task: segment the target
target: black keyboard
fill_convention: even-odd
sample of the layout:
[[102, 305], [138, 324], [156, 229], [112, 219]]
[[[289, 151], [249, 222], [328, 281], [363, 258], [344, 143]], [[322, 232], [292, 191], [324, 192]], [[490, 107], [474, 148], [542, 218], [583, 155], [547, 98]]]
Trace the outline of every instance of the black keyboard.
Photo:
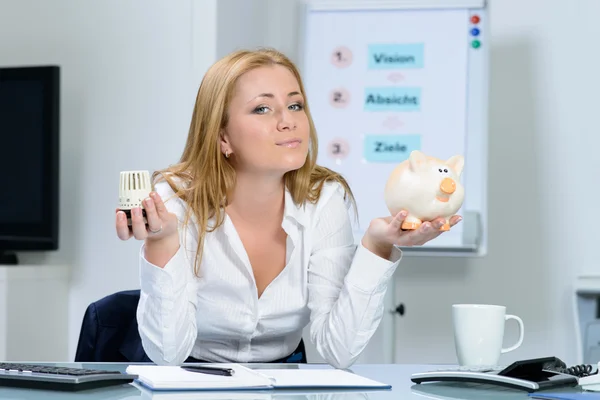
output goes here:
[[42, 389], [72, 391], [118, 385], [131, 382], [139, 376], [115, 371], [78, 368], [60, 367], [39, 364], [34, 364], [12, 363], [0, 362], [0, 386], [6, 386], [33, 389]]

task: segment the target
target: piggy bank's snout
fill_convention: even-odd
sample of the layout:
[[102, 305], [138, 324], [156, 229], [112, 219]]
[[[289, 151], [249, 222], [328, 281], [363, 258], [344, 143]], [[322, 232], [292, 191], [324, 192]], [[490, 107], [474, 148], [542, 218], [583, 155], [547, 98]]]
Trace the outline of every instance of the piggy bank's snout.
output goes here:
[[452, 179], [447, 177], [442, 180], [440, 187], [440, 189], [443, 193], [447, 194], [451, 194], [455, 192], [456, 188], [456, 182]]

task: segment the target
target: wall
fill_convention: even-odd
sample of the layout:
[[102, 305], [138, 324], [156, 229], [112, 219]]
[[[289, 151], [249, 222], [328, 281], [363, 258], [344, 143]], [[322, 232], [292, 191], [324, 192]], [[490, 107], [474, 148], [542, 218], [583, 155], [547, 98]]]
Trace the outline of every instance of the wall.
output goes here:
[[132, 1], [75, 2], [64, 0], [45, 2], [30, 0], [0, 0], [0, 65], [10, 65], [55, 63], [62, 67], [61, 140], [61, 250], [47, 254], [20, 254], [22, 262], [30, 264], [61, 263], [71, 266], [69, 321], [69, 359], [73, 358], [83, 312], [89, 303], [117, 290], [138, 288], [138, 253], [140, 242], [119, 242], [114, 230], [114, 215], [117, 204], [119, 172], [123, 170], [140, 169], [154, 170], [176, 162], [182, 150], [198, 85], [205, 70], [214, 60], [216, 52], [216, 1], [202, 1], [202, 8], [192, 1], [165, 2], [160, 0]]
[[261, 45], [267, 42], [267, 33], [265, 27], [269, 25], [268, 13], [264, 12], [269, 8], [269, 0], [220, 0], [217, 4], [217, 16], [216, 57], [220, 58], [236, 50], [244, 48], [253, 48]]
[[[526, 329], [525, 341], [520, 349], [502, 357], [504, 361], [548, 355], [558, 355], [570, 364], [577, 361], [574, 335], [574, 318], [571, 301], [573, 278], [584, 268], [599, 271], [595, 259], [595, 232], [587, 222], [598, 207], [590, 200], [598, 195], [598, 189], [589, 183], [596, 181], [596, 171], [589, 162], [598, 143], [597, 135], [593, 135], [595, 94], [600, 86], [591, 69], [600, 59], [597, 54], [588, 50], [600, 33], [600, 28], [588, 17], [600, 12], [600, 4], [591, 0], [577, 2], [578, 7], [566, 8], [561, 1], [491, 1], [491, 51], [489, 193], [489, 255], [482, 259], [456, 260], [417, 259], [407, 262], [397, 276], [397, 297], [412, 299], [414, 313], [419, 314], [407, 325], [408, 319], [397, 323], [398, 348], [397, 359], [409, 362], [454, 361], [450, 306], [454, 302], [484, 302], [505, 304], [510, 312], [523, 317]], [[516, 328], [510, 323], [504, 345], [514, 343]]]

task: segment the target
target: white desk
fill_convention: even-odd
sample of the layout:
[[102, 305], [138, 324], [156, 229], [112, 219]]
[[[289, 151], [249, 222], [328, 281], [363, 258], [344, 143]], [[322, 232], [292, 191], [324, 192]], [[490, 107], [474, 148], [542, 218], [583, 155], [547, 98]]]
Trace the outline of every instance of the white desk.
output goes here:
[[[392, 390], [362, 391], [310, 391], [298, 392], [285, 390], [277, 391], [233, 392], [195, 392], [191, 393], [173, 392], [158, 393], [139, 388], [133, 384], [126, 384], [119, 386], [71, 393], [24, 389], [0, 388], [0, 398], [27, 400], [33, 399], [56, 400], [76, 400], [80, 399], [91, 400], [136, 400], [207, 399], [290, 400], [410, 400], [414, 399], [463, 400], [530, 400], [525, 391], [503, 388], [497, 386], [451, 383], [430, 383], [417, 385], [410, 381], [411, 373], [439, 368], [443, 366], [388, 364], [362, 364], [353, 366], [350, 370], [360, 375], [392, 385]], [[58, 363], [54, 365], [125, 371], [127, 364]], [[253, 368], [331, 368], [321, 364], [266, 364], [258, 365], [248, 365]], [[581, 391], [577, 388], [568, 388], [561, 391]]]

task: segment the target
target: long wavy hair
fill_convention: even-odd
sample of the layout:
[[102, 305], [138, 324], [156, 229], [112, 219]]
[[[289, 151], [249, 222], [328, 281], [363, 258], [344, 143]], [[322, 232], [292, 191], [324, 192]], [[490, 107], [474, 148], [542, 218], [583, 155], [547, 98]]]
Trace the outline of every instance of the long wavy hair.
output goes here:
[[[295, 203], [315, 202], [319, 199], [323, 185], [327, 181], [337, 181], [344, 187], [346, 198], [350, 198], [356, 214], [355, 198], [345, 179], [339, 174], [325, 167], [317, 165], [318, 142], [316, 130], [310, 113], [303, 83], [298, 69], [290, 59], [280, 52], [273, 49], [261, 49], [253, 51], [247, 50], [236, 51], [221, 59], [211, 66], [205, 74], [198, 90], [185, 148], [179, 162], [165, 169], [154, 172], [153, 179], [155, 184], [162, 179], [166, 180], [177, 196], [187, 203], [187, 209], [184, 225], [188, 224], [192, 214], [196, 220], [198, 231], [198, 242], [197, 255], [194, 265], [194, 274], [199, 277], [199, 268], [202, 256], [205, 235], [220, 226], [224, 220], [228, 196], [236, 182], [236, 171], [220, 150], [221, 131], [228, 125], [228, 109], [237, 80], [245, 73], [259, 67], [278, 65], [285, 67], [296, 77], [305, 103], [304, 111], [308, 117], [310, 133], [310, 145], [306, 160], [302, 167], [284, 174], [284, 183]], [[214, 217], [214, 224], [209, 225], [209, 220]]]

